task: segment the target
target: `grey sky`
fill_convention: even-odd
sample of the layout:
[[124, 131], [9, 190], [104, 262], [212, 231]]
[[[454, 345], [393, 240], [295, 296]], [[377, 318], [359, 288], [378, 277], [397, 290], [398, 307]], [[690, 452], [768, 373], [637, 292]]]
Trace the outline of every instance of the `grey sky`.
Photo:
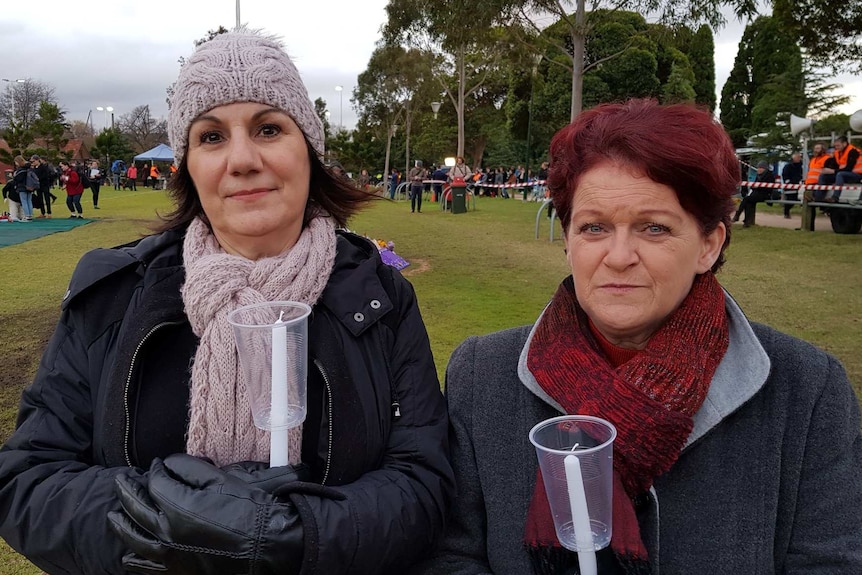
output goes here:
[[[12, 12], [4, 5], [0, 22], [0, 77], [9, 79], [32, 78], [53, 85], [59, 102], [72, 120], [85, 120], [92, 109], [94, 128], [101, 129], [105, 122], [104, 112], [95, 111], [97, 106], [113, 106], [115, 115], [122, 115], [138, 105], [149, 104], [156, 117], [167, 114], [165, 89], [174, 81], [179, 69], [178, 58], [192, 53], [194, 40], [221, 25], [232, 27], [235, 22], [235, 0], [148, 0], [142, 3], [123, 0], [87, 0], [77, 3], [55, 0], [42, 0], [34, 11], [19, 3]], [[335, 90], [336, 85], [343, 85], [343, 124], [351, 127], [356, 120], [348, 102], [358, 74], [365, 68], [385, 16], [385, 0], [291, 2], [282, 4], [266, 0], [242, 0], [241, 21], [280, 36], [301, 72], [312, 99], [323, 96], [332, 112], [331, 122], [337, 126], [339, 119], [339, 95]]]
[[[12, 12], [5, 5], [0, 23], [0, 77], [10, 79], [29, 77], [55, 86], [57, 98], [71, 120], [86, 120], [90, 112], [95, 129], [105, 126], [105, 114], [96, 110], [96, 106], [112, 106], [117, 117], [139, 105], [149, 104], [156, 118], [166, 115], [165, 88], [177, 77], [179, 57], [191, 54], [194, 40], [220, 25], [232, 27], [235, 22], [235, 0], [149, 0], [140, 3], [127, 0], [87, 0], [71, 4], [65, 0], [41, 0], [33, 10], [19, 3]], [[241, 21], [281, 36], [302, 75], [312, 99], [322, 97], [327, 101], [333, 126], [337, 126], [341, 115], [344, 126], [353, 128], [356, 118], [349, 101], [358, 74], [364, 70], [385, 19], [386, 0], [316, 0], [312, 2], [275, 3], [270, 0], [241, 0]], [[716, 82], [719, 93], [730, 71], [744, 25], [732, 20], [716, 37]], [[849, 114], [862, 107], [862, 79], [851, 76], [837, 79], [845, 83], [845, 93], [856, 98], [841, 110]], [[344, 86], [341, 106], [335, 85]]]

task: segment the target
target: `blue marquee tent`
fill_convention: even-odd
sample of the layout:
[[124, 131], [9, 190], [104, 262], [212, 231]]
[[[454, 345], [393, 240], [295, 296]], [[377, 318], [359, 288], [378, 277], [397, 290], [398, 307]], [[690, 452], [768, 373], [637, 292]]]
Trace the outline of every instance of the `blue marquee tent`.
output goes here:
[[135, 156], [134, 159], [144, 161], [166, 161], [171, 162], [175, 159], [171, 148], [164, 144], [159, 144], [153, 148]]

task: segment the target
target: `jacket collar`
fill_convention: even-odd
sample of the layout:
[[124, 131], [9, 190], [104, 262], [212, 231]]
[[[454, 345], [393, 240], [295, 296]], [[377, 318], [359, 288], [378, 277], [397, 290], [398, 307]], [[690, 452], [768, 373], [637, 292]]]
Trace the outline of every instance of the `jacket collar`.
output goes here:
[[[694, 443], [750, 399], [760, 390], [765, 383], [771, 370], [770, 359], [754, 333], [748, 320], [734, 299], [725, 291], [725, 305], [729, 323], [729, 346], [714, 375], [704, 402], [700, 409], [694, 416], [694, 425], [686, 444], [686, 448]], [[560, 412], [565, 413], [564, 409], [543, 390], [527, 367], [527, 355], [538, 324], [545, 312], [544, 310], [532, 327], [519, 356], [518, 369], [519, 378], [524, 386], [540, 399]]]
[[725, 302], [729, 323], [729, 346], [714, 375], [704, 403], [694, 417], [694, 426], [686, 444], [687, 448], [753, 397], [764, 385], [771, 371], [771, 362], [765, 350], [758, 339], [744, 313], [729, 293], [725, 292]]

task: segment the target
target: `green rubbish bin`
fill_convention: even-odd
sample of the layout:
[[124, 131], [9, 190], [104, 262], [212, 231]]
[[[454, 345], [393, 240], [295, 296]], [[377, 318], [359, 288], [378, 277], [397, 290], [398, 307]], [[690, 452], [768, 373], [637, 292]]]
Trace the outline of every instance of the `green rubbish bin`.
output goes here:
[[451, 193], [452, 204], [451, 209], [453, 214], [464, 213], [467, 211], [466, 193], [466, 185], [457, 185], [453, 184], [451, 187]]

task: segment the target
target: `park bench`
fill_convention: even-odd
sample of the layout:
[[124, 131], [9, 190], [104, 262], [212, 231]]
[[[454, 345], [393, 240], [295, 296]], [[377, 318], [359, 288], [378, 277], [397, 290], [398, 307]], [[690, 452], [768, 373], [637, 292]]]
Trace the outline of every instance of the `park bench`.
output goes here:
[[[862, 230], [862, 185], [851, 185], [845, 186], [823, 185], [786, 184], [742, 181], [739, 186], [755, 187], [780, 188], [783, 192], [797, 190], [802, 198], [798, 200], [782, 199], [769, 200], [770, 203], [802, 206], [802, 222], [801, 229], [808, 231], [814, 231], [815, 220], [818, 207], [828, 211], [833, 231], [840, 234], [856, 234]], [[835, 190], [841, 189], [840, 201], [835, 203], [827, 202], [816, 202], [806, 199], [805, 191], [812, 191], [816, 189]], [[542, 216], [550, 203], [550, 199], [546, 199], [539, 208], [536, 215], [535, 230], [535, 238], [539, 239]], [[550, 226], [549, 241], [554, 242], [556, 211], [550, 214], [549, 222]]]
[[[800, 199], [796, 200], [780, 199], [770, 200], [770, 203], [790, 205], [798, 205], [802, 207], [802, 220], [801, 229], [807, 231], [814, 231], [815, 220], [818, 209], [822, 209], [828, 213], [833, 231], [839, 234], [856, 234], [862, 230], [862, 185], [846, 185], [842, 186], [824, 185], [788, 184], [759, 182], [740, 182], [739, 186], [773, 188], [782, 190], [782, 192], [793, 191], [798, 191]], [[816, 190], [828, 190], [833, 191], [840, 190], [841, 194], [838, 202], [819, 202], [808, 200], [806, 192]]]

